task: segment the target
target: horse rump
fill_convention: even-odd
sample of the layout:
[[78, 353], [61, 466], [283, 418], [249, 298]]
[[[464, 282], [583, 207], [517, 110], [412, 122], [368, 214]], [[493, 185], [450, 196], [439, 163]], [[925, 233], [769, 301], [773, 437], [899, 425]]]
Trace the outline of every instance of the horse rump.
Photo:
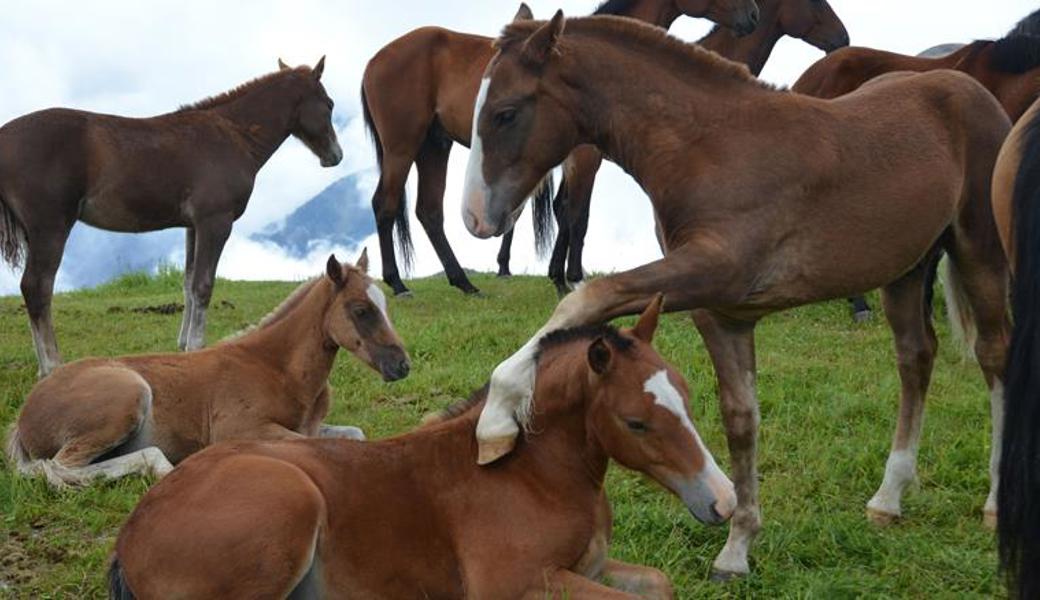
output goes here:
[[999, 476], [998, 505], [998, 535], [1000, 562], [1007, 576], [1011, 594], [1020, 598], [1040, 598], [1040, 505], [1040, 373], [1040, 112], [1025, 127], [1018, 170], [1014, 181], [1012, 206], [1014, 247], [1016, 265], [1012, 292], [1013, 330], [1005, 374], [1005, 422]]

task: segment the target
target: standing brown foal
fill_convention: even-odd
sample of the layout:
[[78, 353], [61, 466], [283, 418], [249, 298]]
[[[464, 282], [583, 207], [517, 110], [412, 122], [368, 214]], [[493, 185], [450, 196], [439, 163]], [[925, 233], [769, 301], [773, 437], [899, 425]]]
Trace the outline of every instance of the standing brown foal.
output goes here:
[[205, 320], [218, 260], [235, 220], [245, 211], [257, 172], [290, 135], [298, 138], [329, 167], [338, 164], [343, 156], [331, 122], [332, 103], [320, 82], [325, 58], [314, 67], [289, 68], [279, 61], [280, 70], [172, 113], [144, 119], [122, 117], [65, 109], [48, 109], [19, 117], [0, 128], [0, 248], [11, 266], [21, 263], [23, 247], [26, 251], [21, 288], [30, 320], [41, 377], [61, 363], [50, 312], [54, 280], [68, 235], [77, 220], [111, 231], [138, 232], [186, 226], [185, 308], [179, 341], [180, 349], [197, 349], [204, 345]]
[[224, 444], [194, 455], [144, 496], [119, 534], [110, 575], [112, 597], [163, 598], [471, 598], [486, 599], [566, 597], [578, 599], [673, 597], [668, 579], [658, 570], [607, 559], [610, 519], [603, 488], [609, 458], [643, 472], [680, 498], [698, 521], [721, 524], [736, 503], [731, 485], [697, 435], [687, 409], [688, 393], [684, 380], [651, 346], [661, 299], [651, 303], [632, 331], [602, 327], [556, 332], [540, 342], [533, 431], [507, 460], [488, 468], [477, 467], [473, 434], [480, 405], [459, 417], [384, 441], [360, 443], [341, 440]]
[[[753, 75], [759, 75], [778, 40], [786, 35], [800, 39], [828, 53], [849, 44], [849, 37], [844, 25], [825, 0], [756, 0], [760, 10], [759, 23], [753, 33], [741, 36], [728, 29], [718, 26], [696, 43], [731, 60], [746, 64]], [[585, 277], [582, 257], [595, 176], [602, 161], [602, 155], [592, 144], [576, 148], [564, 162], [564, 174], [554, 203], [558, 232], [549, 266], [549, 275], [561, 297]], [[500, 275], [508, 273], [508, 248], [513, 234], [511, 229], [503, 238], [503, 251], [499, 254]]]
[[152, 472], [161, 475], [187, 456], [211, 444], [228, 439], [290, 439], [312, 436], [362, 436], [358, 428], [321, 425], [330, 403], [329, 376], [339, 349], [344, 347], [389, 381], [405, 377], [409, 369], [407, 354], [386, 313], [385, 297], [367, 275], [367, 256], [363, 253], [357, 267], [340, 264], [330, 256], [325, 275], [303, 284], [255, 328], [211, 348], [183, 354], [162, 354], [83, 359], [60, 367], [32, 389], [10, 435], [9, 455], [22, 473], [42, 473], [55, 485], [84, 483], [95, 477], [118, 477], [131, 472]]
[[[915, 476], [924, 402], [936, 350], [935, 332], [923, 309], [924, 265], [939, 247], [950, 254], [951, 276], [979, 330], [975, 349], [997, 414], [1007, 337], [1007, 266], [993, 223], [989, 191], [995, 157], [1010, 126], [1007, 117], [992, 95], [969, 76], [951, 71], [890, 76], [837, 100], [827, 101], [772, 89], [751, 77], [746, 68], [630, 20], [605, 17], [568, 20], [559, 13], [549, 22], [509, 25], [496, 43], [499, 52], [488, 67], [474, 114], [477, 134], [467, 173], [464, 201], [467, 228], [479, 238], [503, 234], [528, 191], [579, 144], [592, 143], [636, 178], [652, 200], [666, 254], [662, 260], [592, 281], [564, 298], [540, 332], [495, 370], [477, 431], [482, 464], [508, 454], [521, 428], [529, 425], [531, 391], [537, 383], [533, 360], [539, 338], [552, 329], [599, 322], [641, 310], [655, 293], [664, 292], [667, 311], [690, 310], [715, 365], [738, 499], [727, 544], [714, 563], [719, 576], [748, 573], [748, 549], [760, 527], [756, 441], [759, 414], [755, 388], [754, 329], [759, 319], [778, 310], [879, 287], [894, 336], [902, 385], [899, 418], [883, 482], [867, 508], [878, 521], [899, 517], [902, 492]], [[984, 511], [994, 515], [1000, 427], [994, 427], [991, 489]], [[852, 244], [864, 249], [852, 262], [840, 251]]]
[[[443, 226], [443, 198], [449, 153], [454, 142], [469, 147], [473, 123], [472, 110], [484, 68], [493, 55], [492, 38], [462, 33], [435, 27], [421, 27], [387, 44], [367, 64], [362, 85], [362, 101], [366, 123], [374, 139], [381, 176], [372, 200], [380, 244], [383, 278], [397, 296], [410, 292], [400, 278], [394, 247], [394, 232], [407, 267], [411, 256], [411, 244], [405, 200], [405, 183], [413, 162], [417, 168], [418, 190], [416, 212], [445, 270], [449, 283], [467, 293], [477, 292], [461, 268], [445, 236]], [[608, 0], [596, 12], [632, 17], [666, 28], [682, 15], [705, 17], [744, 33], [753, 29], [758, 17], [754, 0]], [[551, 230], [551, 185], [544, 185], [535, 193], [536, 237], [547, 245]], [[516, 19], [531, 19], [530, 10], [522, 4]]]

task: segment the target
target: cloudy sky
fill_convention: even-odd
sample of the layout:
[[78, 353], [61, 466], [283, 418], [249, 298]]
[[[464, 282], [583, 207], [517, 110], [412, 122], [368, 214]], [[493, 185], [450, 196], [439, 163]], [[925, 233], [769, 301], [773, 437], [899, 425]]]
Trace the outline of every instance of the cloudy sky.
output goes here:
[[[320, 271], [324, 249], [303, 260], [290, 259], [275, 248], [248, 239], [247, 235], [282, 217], [342, 175], [374, 167], [374, 155], [358, 117], [360, 78], [368, 58], [389, 41], [419, 26], [434, 24], [462, 31], [494, 35], [513, 14], [518, 3], [511, 0], [255, 0], [250, 3], [191, 0], [105, 1], [91, 2], [38, 0], [6, 3], [0, 25], [0, 122], [46, 107], [62, 106], [133, 116], [146, 116], [165, 112], [274, 69], [278, 56], [290, 64], [313, 63], [323, 54], [328, 55], [324, 83], [336, 103], [336, 119], [346, 157], [340, 166], [327, 170], [299, 143], [290, 139], [260, 173], [248, 210], [237, 223], [218, 272], [225, 277], [249, 279], [297, 279]], [[1037, 7], [1034, 1], [998, 0], [981, 5], [963, 0], [830, 0], [845, 23], [854, 44], [913, 54], [935, 44], [1001, 36], [1020, 18]], [[609, 271], [636, 266], [658, 256], [649, 204], [636, 183], [610, 164], [599, 171], [585, 255], [586, 269]], [[476, 240], [466, 232], [459, 216], [459, 201], [467, 151], [456, 144], [451, 160], [445, 201], [446, 231], [463, 266], [492, 271], [499, 240]], [[789, 84], [823, 53], [789, 37], [779, 43], [761, 77], [774, 83]], [[530, 222], [526, 217], [518, 224], [513, 256], [513, 272], [544, 273], [545, 265], [534, 257]], [[568, 16], [589, 13], [597, 0], [527, 0], [537, 16], [546, 17], [560, 6]], [[416, 276], [441, 270], [419, 224], [414, 222], [417, 255]], [[683, 18], [670, 31], [684, 40], [696, 40], [711, 27], [706, 21]], [[17, 293], [18, 273], [0, 265], [0, 294]], [[375, 179], [363, 177], [364, 197], [369, 198]], [[379, 255], [374, 239], [366, 243], [374, 259]], [[184, 252], [176, 251], [169, 260], [182, 261]], [[337, 249], [345, 255], [358, 249]]]

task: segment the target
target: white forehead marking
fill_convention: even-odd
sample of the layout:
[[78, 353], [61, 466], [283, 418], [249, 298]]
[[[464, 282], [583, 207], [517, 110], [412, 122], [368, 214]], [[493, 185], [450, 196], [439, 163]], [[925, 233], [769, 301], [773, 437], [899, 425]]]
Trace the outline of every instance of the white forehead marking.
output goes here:
[[387, 316], [387, 305], [386, 298], [382, 290], [374, 282], [367, 287], [367, 294], [370, 300], [378, 307], [385, 317]]
[[698, 436], [688, 416], [682, 396], [669, 380], [666, 370], [662, 369], [646, 380], [644, 384], [644, 391], [651, 394], [655, 397], [655, 404], [662, 406], [674, 414], [687, 429], [699, 440]]
[[[487, 186], [483, 178], [482, 163], [482, 141], [478, 133], [478, 121], [481, 110], [486, 100], [490, 79], [486, 77], [481, 81], [472, 116], [472, 128], [470, 144], [470, 152], [465, 179], [465, 190], [470, 190], [477, 186], [481, 189]], [[463, 195], [468, 198], [468, 193]]]

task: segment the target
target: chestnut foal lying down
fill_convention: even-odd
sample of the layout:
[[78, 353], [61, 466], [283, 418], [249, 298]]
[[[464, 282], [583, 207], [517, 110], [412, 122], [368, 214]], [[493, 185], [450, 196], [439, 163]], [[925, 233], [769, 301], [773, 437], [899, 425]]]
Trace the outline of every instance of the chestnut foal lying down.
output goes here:
[[55, 486], [86, 483], [97, 477], [115, 478], [134, 472], [161, 475], [192, 453], [219, 441], [238, 439], [290, 439], [308, 436], [364, 438], [356, 427], [322, 425], [330, 404], [329, 376], [339, 349], [344, 347], [388, 380], [404, 378], [409, 369], [408, 356], [386, 313], [385, 297], [367, 274], [367, 253], [363, 253], [356, 267], [329, 257], [325, 275], [304, 283], [254, 328], [210, 348], [192, 352], [85, 359], [60, 366], [33, 387], [10, 435], [7, 452], [16, 468], [24, 474], [43, 474]]
[[[698, 521], [721, 524], [736, 506], [733, 488], [699, 438], [689, 417], [684, 379], [650, 346], [660, 307], [660, 299], [645, 311], [635, 328], [619, 332], [609, 327], [561, 331], [548, 336], [541, 344], [531, 432], [506, 459], [485, 467], [477, 467], [474, 431], [482, 401], [458, 417], [376, 443], [318, 439], [276, 442], [236, 442], [212, 447], [188, 459], [144, 496], [119, 534], [109, 580], [113, 597], [162, 598], [274, 598], [278, 597], [371, 598], [539, 598], [562, 592], [573, 598], [630, 598], [632, 591], [670, 599], [671, 585], [658, 570], [607, 560], [603, 533], [610, 520], [602, 488], [609, 458], [648, 475], [681, 498]], [[598, 578], [630, 591], [608, 588]]]

